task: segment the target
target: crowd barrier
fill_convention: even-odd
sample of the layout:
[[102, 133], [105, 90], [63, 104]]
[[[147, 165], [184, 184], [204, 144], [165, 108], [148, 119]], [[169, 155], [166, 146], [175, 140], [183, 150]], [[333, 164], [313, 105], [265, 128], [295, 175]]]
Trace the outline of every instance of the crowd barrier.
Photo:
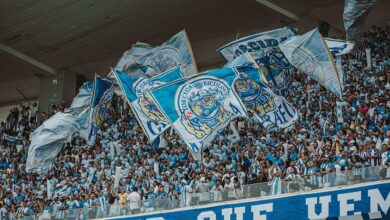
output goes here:
[[[375, 183], [369, 187], [379, 187], [379, 190], [386, 203], [382, 208], [388, 210], [390, 199], [387, 195], [390, 188], [390, 168], [384, 167], [368, 167], [360, 169], [343, 171], [314, 176], [308, 176], [301, 178], [281, 181], [281, 189], [277, 195], [271, 193], [272, 184], [268, 183], [261, 183], [246, 185], [236, 189], [228, 190], [222, 190], [199, 193], [192, 193], [188, 196], [178, 195], [180, 196], [161, 199], [148, 199], [135, 204], [120, 205], [116, 203], [111, 205], [77, 209], [61, 210], [50, 213], [44, 213], [39, 219], [82, 219], [111, 218], [119, 216], [128, 216], [122, 219], [148, 219], [152, 220], [173, 219], [184, 219], [180, 216], [170, 215], [175, 212], [170, 210], [178, 209], [178, 212], [185, 210], [186, 219], [231, 219], [226, 217], [219, 218], [209, 213], [212, 216], [199, 218], [198, 215], [189, 216], [187, 212], [198, 208], [209, 209], [216, 204], [223, 204], [240, 200], [238, 204], [241, 204], [241, 200], [255, 198], [259, 201], [272, 201], [282, 194], [288, 194], [302, 197], [304, 193], [315, 193], [310, 196], [320, 196], [321, 192], [317, 194], [317, 190], [325, 190], [330, 187], [354, 186], [363, 183], [371, 183], [382, 180], [386, 182]], [[286, 202], [275, 202], [273, 207], [274, 211], [279, 210], [279, 206], [286, 210], [284, 214], [287, 218], [290, 214], [288, 210], [295, 210], [297, 204], [291, 196]], [[256, 216], [246, 216], [242, 219], [257, 219]], [[269, 219], [282, 219], [281, 216], [275, 216]], [[309, 218], [307, 213], [300, 212], [300, 215], [305, 216]], [[333, 202], [337, 202], [337, 198], [332, 198]], [[161, 216], [154, 214], [155, 212], [161, 213]], [[244, 212], [249, 215], [251, 210]], [[328, 209], [336, 210], [334, 206]], [[335, 217], [339, 214], [332, 213]], [[169, 214], [163, 214], [166, 210]], [[306, 219], [303, 216], [298, 219]], [[223, 217], [228, 214], [222, 213]], [[307, 202], [303, 202], [304, 207]], [[198, 214], [203, 212], [200, 210]], [[236, 213], [236, 208], [233, 213]], [[386, 216], [387, 210], [384, 214]]]

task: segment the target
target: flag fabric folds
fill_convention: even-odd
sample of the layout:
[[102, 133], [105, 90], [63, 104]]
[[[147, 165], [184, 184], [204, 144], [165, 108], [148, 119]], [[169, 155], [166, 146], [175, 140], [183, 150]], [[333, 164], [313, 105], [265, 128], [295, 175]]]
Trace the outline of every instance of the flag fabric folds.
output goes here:
[[69, 113], [75, 116], [77, 116], [87, 108], [89, 107], [93, 91], [94, 86], [94, 82], [92, 81], [87, 81], [81, 86], [78, 93], [74, 98], [70, 107], [65, 110], [66, 113]]
[[80, 87], [79, 92], [74, 98], [70, 107], [66, 109], [65, 109], [64, 113], [71, 114], [77, 121], [79, 129], [78, 130], [81, 136], [86, 140], [88, 140], [88, 122], [89, 122], [88, 118], [90, 114], [90, 105], [95, 85], [93, 81], [89, 81], [85, 83]]
[[26, 165], [26, 172], [33, 172], [44, 173], [48, 171], [51, 161], [54, 160], [60, 151], [68, 137], [78, 130], [79, 125], [76, 117], [70, 114], [66, 113], [59, 112], [47, 120], [32, 133], [31, 143], [28, 149], [28, 155]]
[[80, 125], [80, 133], [84, 133], [84, 137], [86, 140], [88, 145], [91, 146], [95, 144], [95, 141], [98, 127], [101, 123], [102, 119], [102, 113], [107, 114], [106, 103], [110, 101], [113, 95], [112, 88], [112, 82], [97, 75], [95, 77], [95, 81], [93, 93], [89, 109], [81, 116], [79, 120], [81, 121]]
[[355, 41], [358, 37], [368, 15], [371, 9], [376, 2], [378, 0], [345, 0], [345, 3], [343, 15], [344, 26], [346, 31], [347, 39], [350, 40]]
[[26, 168], [27, 172], [32, 172], [45, 173], [49, 168], [50, 163], [57, 155], [59, 153], [67, 138], [77, 131], [87, 140], [88, 134], [88, 124], [87, 120], [90, 114], [90, 107], [93, 91], [96, 85], [91, 81], [85, 83], [80, 87], [79, 92], [74, 98], [70, 107], [65, 109], [64, 113], [60, 112], [57, 113], [46, 121], [32, 133], [31, 142], [28, 151], [28, 155]]
[[150, 141], [151, 143], [170, 126], [167, 120], [153, 102], [147, 91], [151, 89], [165, 84], [173, 81], [179, 79], [183, 78], [183, 75], [178, 67], [173, 69], [168, 71], [150, 78], [141, 77], [141, 78], [130, 76], [123, 72], [118, 70], [114, 71], [116, 77], [119, 84], [138, 120], [145, 133]]
[[195, 76], [179, 80], [150, 90], [151, 96], [158, 107], [181, 137], [188, 147], [193, 156], [197, 160], [201, 160], [203, 148], [208, 145], [219, 131], [227, 126], [229, 122], [232, 118], [240, 115], [246, 117], [246, 109], [233, 89], [232, 86], [238, 75], [238, 74], [233, 68], [224, 68], [222, 69], [212, 70]]
[[166, 71], [179, 66], [181, 71], [186, 77], [197, 73], [197, 68], [190, 44], [185, 29], [171, 38], [160, 46], [154, 47], [148, 44], [139, 42], [133, 45], [131, 49], [125, 52], [117, 64], [115, 69], [137, 76], [152, 76]]
[[287, 91], [292, 78], [294, 68], [288, 61], [278, 46], [282, 42], [296, 35], [291, 29], [286, 27], [278, 29], [256, 34], [239, 39], [228, 44], [222, 47], [218, 50], [229, 63], [242, 54], [246, 53], [250, 53], [250, 54], [262, 70], [270, 86], [274, 92], [280, 95], [284, 95]]
[[320, 84], [333, 93], [340, 99], [342, 100], [342, 83], [330, 51], [318, 30], [319, 29], [315, 29], [303, 35], [293, 37], [279, 45], [281, 49], [291, 64], [295, 66], [299, 70], [318, 82]]
[[239, 73], [239, 76], [234, 84], [234, 88], [247, 110], [252, 112], [254, 115], [266, 129], [270, 129], [275, 126], [282, 129], [290, 127], [298, 118], [298, 111], [283, 97], [275, 94], [265, 81], [264, 82], [261, 70], [254, 68], [256, 66], [250, 64], [254, 62], [250, 55], [246, 53], [240, 56], [226, 66], [231, 67], [236, 67]]

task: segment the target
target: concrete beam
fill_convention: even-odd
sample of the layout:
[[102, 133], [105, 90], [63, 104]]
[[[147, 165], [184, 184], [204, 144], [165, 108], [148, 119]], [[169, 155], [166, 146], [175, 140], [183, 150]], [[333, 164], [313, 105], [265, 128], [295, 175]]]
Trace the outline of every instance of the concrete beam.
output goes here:
[[254, 0], [257, 2], [279, 13], [295, 21], [297, 21], [299, 20], [299, 16], [277, 5], [267, 0]]
[[0, 43], [0, 51], [2, 51], [8, 54], [17, 58], [22, 61], [32, 65], [41, 69], [52, 76], [57, 76], [57, 70], [30, 57], [8, 46]]

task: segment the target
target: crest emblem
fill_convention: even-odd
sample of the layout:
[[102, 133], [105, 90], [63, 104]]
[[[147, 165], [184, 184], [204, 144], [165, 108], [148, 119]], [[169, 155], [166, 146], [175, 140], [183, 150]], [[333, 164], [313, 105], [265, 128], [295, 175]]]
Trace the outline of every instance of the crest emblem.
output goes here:
[[272, 98], [270, 93], [265, 90], [262, 86], [251, 79], [244, 74], [241, 73], [239, 78], [235, 82], [234, 87], [236, 91], [239, 95], [244, 104], [248, 109], [257, 113], [261, 117], [267, 113], [274, 110], [276, 107], [274, 100]]
[[291, 77], [293, 73], [293, 68], [285, 56], [279, 48], [268, 48], [262, 53], [262, 57], [256, 60], [259, 65], [261, 69], [265, 74], [270, 85], [272, 89], [278, 91], [279, 93], [288, 87], [289, 82]]
[[96, 124], [101, 127], [103, 120], [101, 120], [107, 117], [112, 104], [111, 102], [114, 91], [113, 89], [107, 89], [104, 93], [99, 104], [97, 106], [96, 113], [95, 118], [96, 116]]
[[143, 78], [139, 80], [134, 84], [133, 89], [135, 91], [137, 98], [138, 96], [138, 101], [137, 101], [143, 113], [152, 121], [157, 123], [158, 122], [163, 122], [167, 123], [168, 121], [158, 109], [156, 105], [152, 102], [152, 98], [151, 95], [146, 91], [155, 88], [163, 84], [162, 82], [156, 81], [151, 80], [146, 78]]
[[160, 73], [165, 71], [173, 67], [182, 65], [183, 61], [177, 48], [176, 48], [172, 46], [164, 46], [157, 48], [154, 49], [149, 53], [153, 55], [148, 57], [145, 61], [145, 65], [152, 67], [155, 72]]
[[199, 139], [205, 138], [205, 136], [210, 134], [213, 128], [224, 122], [230, 118], [231, 113], [225, 110], [223, 103], [229, 94], [229, 86], [224, 82], [216, 78], [208, 76], [203, 78], [196, 78], [187, 82], [178, 89], [178, 92], [175, 98], [176, 109], [181, 117], [181, 122], [182, 124], [188, 132], [194, 135]]

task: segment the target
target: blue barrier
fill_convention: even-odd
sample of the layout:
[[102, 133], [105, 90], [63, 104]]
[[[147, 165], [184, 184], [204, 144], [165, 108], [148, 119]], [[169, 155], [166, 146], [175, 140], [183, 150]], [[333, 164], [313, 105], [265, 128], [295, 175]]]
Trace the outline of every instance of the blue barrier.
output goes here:
[[381, 182], [367, 183], [344, 187], [335, 187], [324, 190], [319, 190], [306, 193], [282, 195], [264, 199], [247, 199], [238, 201], [221, 203], [210, 205], [185, 208], [168, 211], [146, 214], [122, 217], [112, 218], [110, 219], [123, 220], [204, 220], [260, 220], [273, 219], [277, 220], [284, 219], [337, 219], [341, 216], [355, 216], [359, 219], [390, 219], [389, 206], [390, 208], [390, 181], [383, 181]]

